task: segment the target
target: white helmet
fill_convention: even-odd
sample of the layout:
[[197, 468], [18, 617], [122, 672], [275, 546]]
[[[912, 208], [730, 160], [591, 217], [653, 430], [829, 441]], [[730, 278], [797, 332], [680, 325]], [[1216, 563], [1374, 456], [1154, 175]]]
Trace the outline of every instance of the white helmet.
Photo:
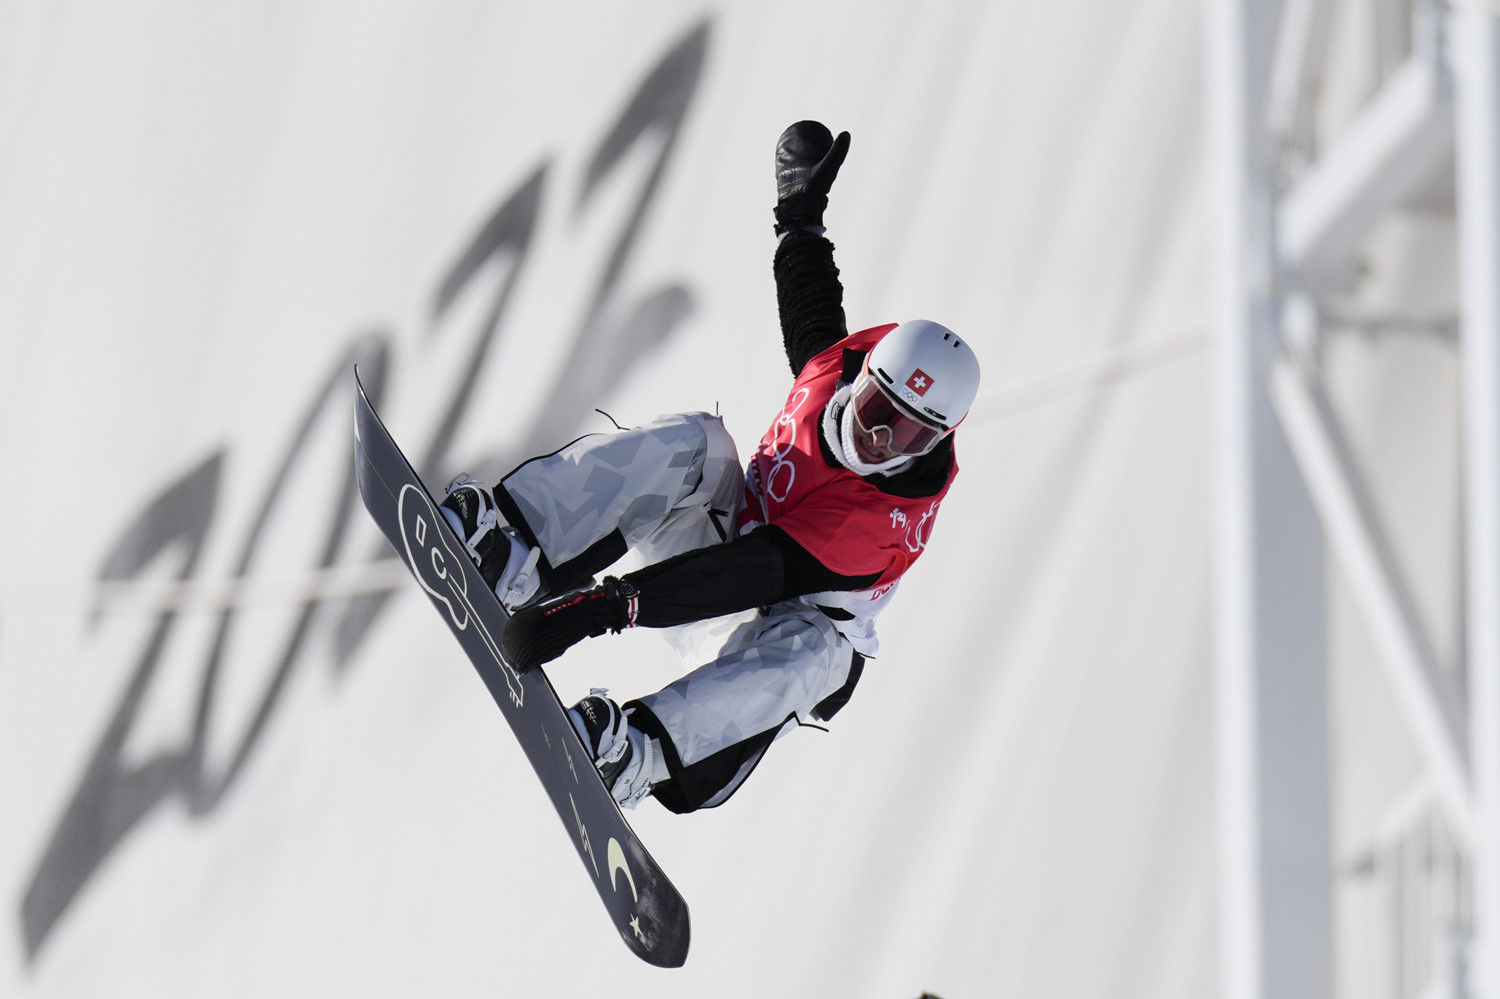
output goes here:
[[854, 384], [852, 400], [855, 418], [866, 433], [881, 431], [879, 449], [894, 454], [916, 455], [929, 451], [965, 418], [976, 396], [980, 377], [979, 363], [971, 347], [950, 330], [932, 321], [916, 320], [898, 324], [879, 341], [868, 355], [864, 370]]

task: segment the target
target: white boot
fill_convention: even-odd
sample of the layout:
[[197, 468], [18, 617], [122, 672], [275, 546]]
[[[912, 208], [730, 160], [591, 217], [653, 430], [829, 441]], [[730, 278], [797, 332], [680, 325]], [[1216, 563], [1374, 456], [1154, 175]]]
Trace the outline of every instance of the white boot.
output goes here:
[[664, 762], [655, 740], [628, 725], [628, 717], [615, 702], [606, 696], [607, 690], [597, 688], [568, 711], [572, 724], [617, 803], [626, 808], [633, 808], [650, 793], [653, 784], [666, 778]]
[[516, 529], [501, 522], [498, 505], [491, 490], [466, 474], [459, 474], [449, 485], [440, 507], [446, 520], [463, 543], [478, 568], [508, 611], [513, 612], [541, 596], [541, 579], [537, 569], [541, 552], [525, 543]]

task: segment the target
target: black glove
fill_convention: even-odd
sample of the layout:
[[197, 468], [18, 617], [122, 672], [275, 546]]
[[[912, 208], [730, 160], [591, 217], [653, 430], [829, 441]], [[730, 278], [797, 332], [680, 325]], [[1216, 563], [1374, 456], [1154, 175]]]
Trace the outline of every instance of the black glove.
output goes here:
[[835, 140], [825, 125], [814, 121], [800, 121], [785, 129], [777, 142], [775, 160], [778, 201], [773, 213], [776, 220], [775, 231], [779, 235], [793, 229], [809, 229], [821, 235], [823, 231], [823, 213], [826, 209], [828, 192], [848, 152], [851, 135], [843, 131]]
[[618, 632], [633, 625], [638, 591], [632, 584], [608, 576], [602, 584], [590, 590], [569, 593], [520, 610], [511, 617], [502, 638], [501, 645], [506, 658], [518, 671], [525, 672], [558, 658], [569, 648], [586, 638], [599, 636], [608, 631]]

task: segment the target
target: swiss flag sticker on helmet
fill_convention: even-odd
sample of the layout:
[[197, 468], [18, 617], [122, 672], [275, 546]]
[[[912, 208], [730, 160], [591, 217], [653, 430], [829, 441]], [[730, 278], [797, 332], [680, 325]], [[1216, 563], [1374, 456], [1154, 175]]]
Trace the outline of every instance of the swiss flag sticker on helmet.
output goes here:
[[912, 375], [904, 384], [919, 396], [925, 396], [932, 383], [932, 378], [919, 368], [914, 370]]

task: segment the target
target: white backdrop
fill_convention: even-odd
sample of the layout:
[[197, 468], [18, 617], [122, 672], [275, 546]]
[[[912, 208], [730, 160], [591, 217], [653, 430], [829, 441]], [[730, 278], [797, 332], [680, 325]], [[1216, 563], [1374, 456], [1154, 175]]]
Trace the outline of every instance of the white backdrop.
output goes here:
[[[23, 2], [0, 6], [0, 459], [6, 472], [0, 576], [0, 993], [19, 996], [544, 995], [971, 997], [1198, 999], [1215, 991], [1204, 246], [1197, 2], [567, 4]], [[679, 818], [647, 802], [634, 821], [691, 906], [695, 940], [684, 970], [648, 969], [621, 947], [498, 711], [414, 585], [385, 600], [297, 596], [317, 567], [330, 588], [389, 579], [378, 536], [349, 492], [349, 363], [384, 374], [383, 416], [434, 479], [477, 465], [492, 471], [580, 432], [676, 409], [719, 407], [743, 452], [757, 440], [788, 386], [771, 281], [772, 146], [782, 126], [806, 116], [855, 136], [829, 212], [852, 327], [926, 316], [966, 334], [984, 362], [982, 399], [958, 440], [962, 472], [926, 554], [883, 624], [884, 649], [830, 734], [802, 730], [778, 745], [743, 791], [719, 810]], [[565, 698], [601, 684], [628, 698], [675, 675], [658, 635], [589, 642], [550, 671]]]

